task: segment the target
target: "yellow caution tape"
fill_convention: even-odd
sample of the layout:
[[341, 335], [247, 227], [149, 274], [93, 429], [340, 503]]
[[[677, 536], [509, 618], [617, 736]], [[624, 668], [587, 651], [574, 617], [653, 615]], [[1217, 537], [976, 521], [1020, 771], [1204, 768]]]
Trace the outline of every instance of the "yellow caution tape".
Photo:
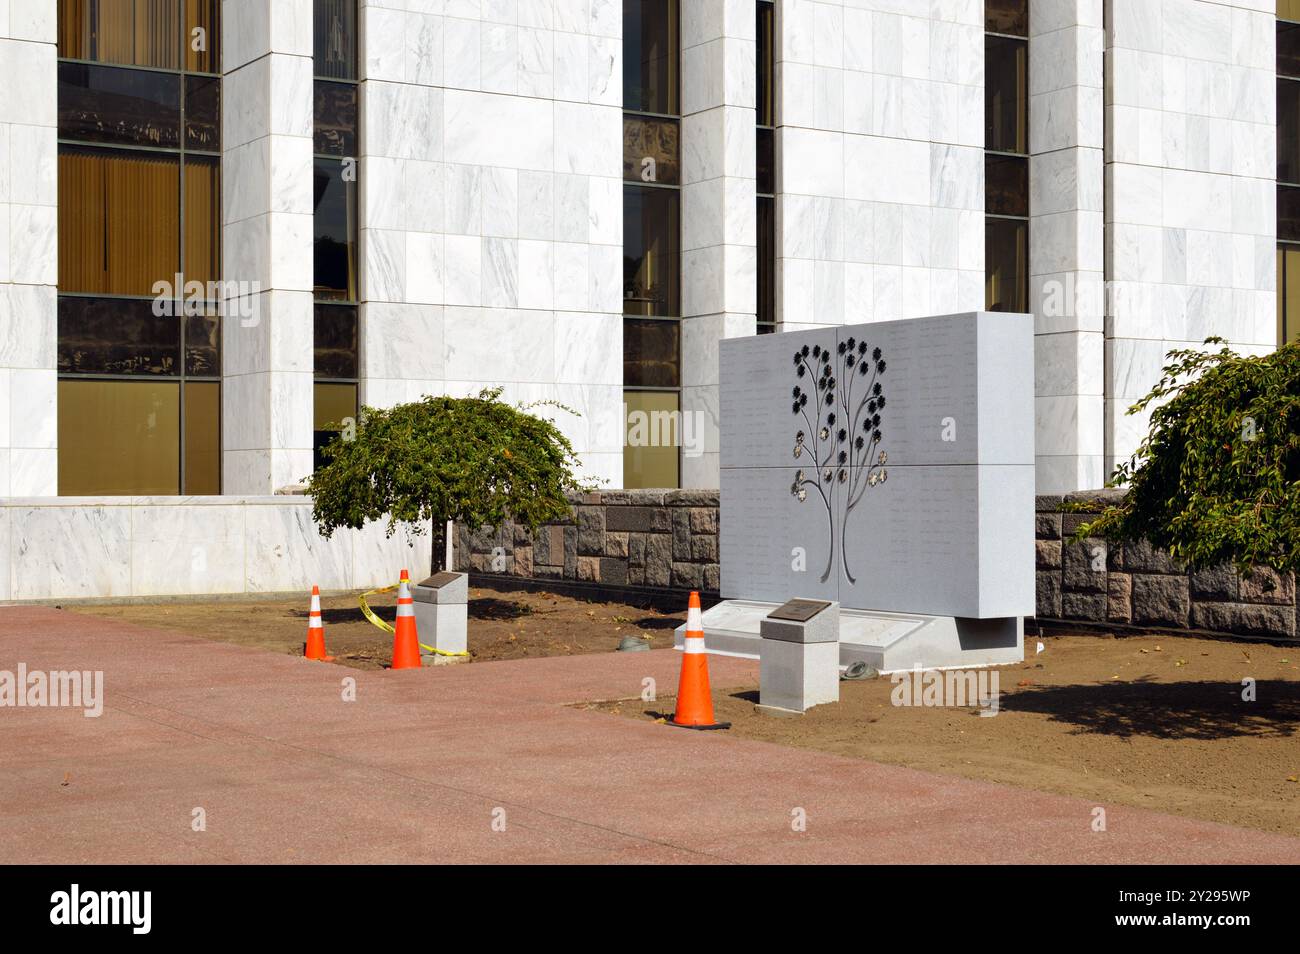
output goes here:
[[[399, 588], [400, 583], [367, 591], [359, 596], [359, 605], [366, 618], [374, 625], [391, 634], [395, 632], [394, 628], [377, 616], [369, 606], [366, 598], [373, 595], [391, 592]], [[421, 650], [438, 655], [456, 657], [465, 657], [471, 655], [467, 652], [448, 652], [419, 642]]]

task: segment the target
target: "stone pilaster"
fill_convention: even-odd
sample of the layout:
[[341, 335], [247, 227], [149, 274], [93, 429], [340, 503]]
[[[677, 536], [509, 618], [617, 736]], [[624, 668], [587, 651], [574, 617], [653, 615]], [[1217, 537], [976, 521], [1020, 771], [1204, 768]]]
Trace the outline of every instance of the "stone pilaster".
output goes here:
[[1037, 489], [1042, 494], [1100, 487], [1103, 483], [1104, 395], [1103, 342], [1104, 279], [1103, 264], [1103, 1], [1097, 0], [1033, 0], [1030, 12], [1030, 307], [1035, 316], [1035, 433]]
[[56, 366], [57, 322], [57, 89], [55, 0], [30, 0], [5, 6], [6, 16], [0, 19], [0, 66], [6, 87], [0, 95], [0, 495], [49, 496], [57, 494], [57, 391]]
[[228, 314], [223, 321], [223, 493], [264, 494], [305, 478], [312, 470], [313, 343], [312, 0], [223, 0], [223, 67], [223, 275], [226, 282], [258, 283], [251, 315]]
[[717, 487], [719, 478], [719, 399], [718, 342], [724, 338], [752, 335], [755, 331], [756, 295], [755, 4], [725, 0], [694, 0], [682, 4], [683, 113], [682, 260], [681, 411], [691, 417], [688, 432], [701, 438], [694, 447], [682, 448], [681, 487]]

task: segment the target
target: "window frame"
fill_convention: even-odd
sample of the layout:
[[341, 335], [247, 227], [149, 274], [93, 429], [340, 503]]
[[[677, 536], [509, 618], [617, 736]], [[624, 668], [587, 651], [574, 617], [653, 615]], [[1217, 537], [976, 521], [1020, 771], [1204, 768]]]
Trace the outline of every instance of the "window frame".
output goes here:
[[[61, 158], [67, 149], [114, 151], [126, 154], [153, 154], [177, 157], [177, 271], [185, 280], [187, 219], [186, 168], [187, 155], [216, 160], [216, 204], [219, 211], [225, 185], [221, 159], [225, 144], [221, 132], [225, 95], [222, 72], [189, 68], [186, 0], [174, 0], [177, 13], [178, 69], [58, 55], [65, 3], [56, 4], [56, 73], [63, 64], [87, 66], [93, 69], [162, 73], [177, 77], [180, 98], [177, 119], [178, 142], [175, 148], [84, 140], [66, 136], [61, 123], [56, 130], [56, 153]], [[186, 395], [188, 383], [217, 385], [218, 418], [216, 424], [218, 462], [215, 495], [222, 493], [223, 421], [221, 411], [225, 349], [218, 344], [215, 374], [188, 374], [187, 369], [187, 323], [183, 314], [170, 317], [179, 322], [179, 351], [176, 374], [131, 374], [96, 372], [56, 372], [56, 381], [176, 383], [178, 391], [177, 495], [190, 495], [187, 485]], [[217, 81], [217, 146], [216, 150], [188, 148], [186, 130], [187, 78], [195, 75]], [[92, 299], [106, 301], [155, 301], [155, 295], [113, 294], [64, 290], [60, 282], [56, 287], [56, 299]], [[209, 59], [220, 63], [223, 21], [220, 1], [208, 6], [213, 18], [209, 35]], [[222, 245], [223, 224], [219, 213], [214, 224], [217, 274], [212, 281], [223, 280], [224, 259]], [[204, 298], [201, 305], [224, 324], [220, 302]], [[56, 316], [56, 356], [61, 344]], [[172, 290], [174, 296], [184, 296], [184, 288]], [[155, 279], [174, 281], [175, 273]]]

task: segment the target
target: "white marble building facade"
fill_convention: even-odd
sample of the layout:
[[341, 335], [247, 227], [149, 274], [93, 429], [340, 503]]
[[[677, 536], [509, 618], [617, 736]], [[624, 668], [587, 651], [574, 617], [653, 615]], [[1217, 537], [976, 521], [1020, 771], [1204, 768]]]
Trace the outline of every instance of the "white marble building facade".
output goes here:
[[[557, 399], [583, 416], [556, 414], [593, 476], [616, 488], [623, 479], [623, 4], [614, 0], [358, 0], [360, 401], [374, 406], [501, 385], [510, 400]], [[1251, 354], [1276, 347], [1274, 5], [1268, 0], [1029, 0], [1029, 306], [1035, 317], [1037, 480], [1042, 493], [1097, 487], [1137, 444], [1146, 422], [1123, 412], [1157, 380], [1165, 351], [1217, 334]], [[225, 322], [222, 361], [222, 494], [203, 507], [192, 498], [59, 498], [56, 347], [58, 278], [57, 0], [0, 4], [0, 397], [0, 599], [212, 590], [183, 572], [170, 583], [149, 567], [148, 524], [173, 506], [177, 539], [270, 540], [286, 554], [309, 554], [344, 585], [388, 581], [395, 544], [320, 542], [299, 504], [271, 496], [310, 471], [312, 450], [312, 0], [222, 0], [222, 238], [224, 278], [260, 282], [258, 323]], [[782, 331], [975, 310], [985, 307], [984, 4], [981, 0], [775, 0], [777, 330]], [[717, 341], [755, 331], [755, 0], [681, 0], [681, 407], [705, 420], [703, 454], [681, 459], [682, 486], [717, 487]], [[50, 574], [46, 536], [98, 533], [145, 562], [140, 573], [84, 592], [75, 560], [63, 582]], [[301, 574], [276, 576], [275, 564], [228, 582], [233, 589], [299, 587]], [[244, 533], [279, 507], [281, 531]], [[347, 559], [322, 556], [333, 545], [350, 547]]]

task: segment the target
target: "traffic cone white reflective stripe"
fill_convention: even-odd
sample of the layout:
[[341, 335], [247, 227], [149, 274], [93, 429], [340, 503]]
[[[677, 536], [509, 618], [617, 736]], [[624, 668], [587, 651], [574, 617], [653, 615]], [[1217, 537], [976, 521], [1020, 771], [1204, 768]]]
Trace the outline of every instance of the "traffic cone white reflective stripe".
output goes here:
[[696, 600], [688, 609], [688, 614], [684, 639], [683, 651], [687, 653], [706, 653], [704, 634], [702, 627], [701, 610]]
[[315, 587], [311, 599], [309, 615], [309, 628], [323, 629], [322, 616], [318, 589]]

